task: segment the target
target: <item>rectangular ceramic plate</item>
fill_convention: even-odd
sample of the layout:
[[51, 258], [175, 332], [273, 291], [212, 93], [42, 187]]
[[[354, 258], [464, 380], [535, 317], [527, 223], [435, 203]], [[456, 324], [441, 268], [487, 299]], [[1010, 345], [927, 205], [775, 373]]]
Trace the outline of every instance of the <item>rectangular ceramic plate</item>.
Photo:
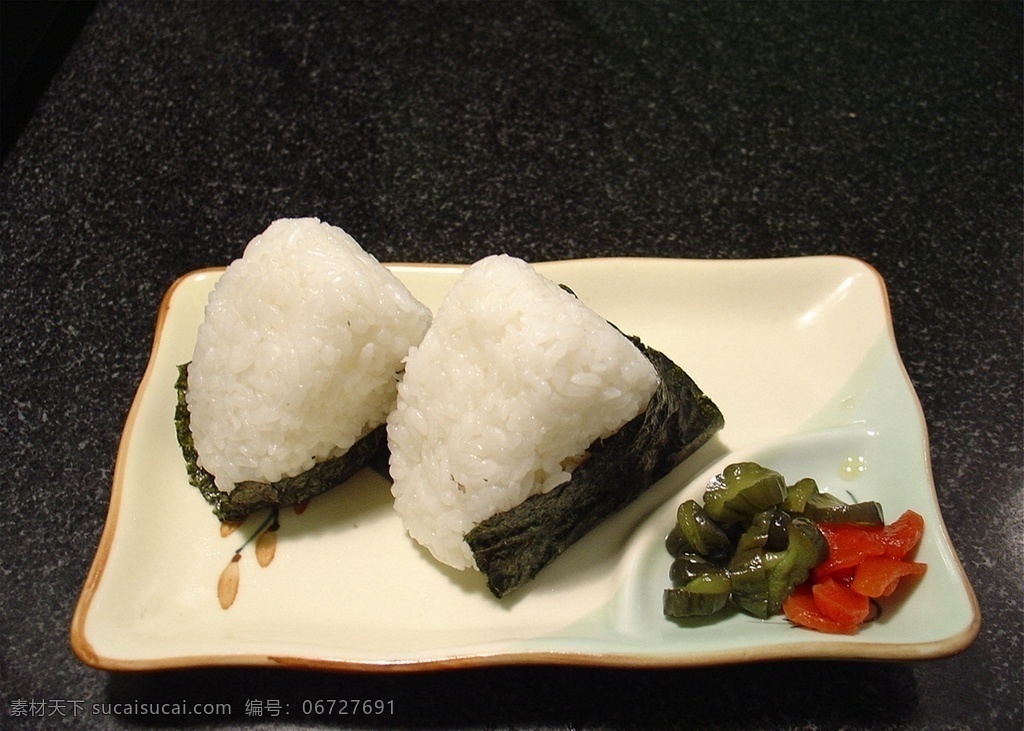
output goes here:
[[[533, 583], [502, 601], [490, 595], [479, 573], [454, 571], [437, 563], [408, 537], [392, 507], [388, 482], [369, 470], [311, 502], [303, 513], [283, 510], [274, 559], [263, 568], [251, 544], [240, 553], [238, 596], [227, 610], [218, 604], [217, 579], [259, 518], [226, 537], [199, 493], [189, 485], [172, 424], [176, 365], [189, 361], [209, 291], [222, 270], [205, 270], [182, 277], [161, 304], [151, 358], [130, 411], [116, 461], [108, 519], [71, 625], [75, 653], [89, 665], [109, 669], [271, 664], [328, 669], [393, 670], [540, 662], [618, 666], [683, 666], [786, 658], [911, 659], [947, 656], [968, 646], [980, 628], [977, 602], [943, 526], [930, 473], [926, 428], [918, 401], [897, 353], [883, 281], [871, 267], [841, 256], [739, 261], [604, 259], [540, 263], [538, 272], [569, 287], [599, 314], [673, 358], [723, 410], [727, 425], [720, 435], [626, 509], [599, 526], [543, 571]], [[700, 495], [709, 478], [731, 461], [758, 460], [793, 480], [810, 475], [828, 492], [881, 502], [890, 521], [909, 508], [923, 515], [927, 528], [916, 558], [929, 568], [888, 603], [881, 618], [851, 636], [833, 636], [795, 628], [779, 617], [764, 621], [738, 613], [679, 623], [664, 619], [660, 605], [671, 559], [662, 545], [680, 501]], [[416, 296], [434, 311], [464, 267], [400, 264], [389, 266]]]

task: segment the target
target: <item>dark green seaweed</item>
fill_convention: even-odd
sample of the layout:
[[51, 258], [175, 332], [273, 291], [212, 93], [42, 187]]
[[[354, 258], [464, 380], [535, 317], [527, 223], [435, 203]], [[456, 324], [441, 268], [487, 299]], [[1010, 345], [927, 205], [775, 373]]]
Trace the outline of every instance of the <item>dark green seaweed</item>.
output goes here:
[[214, 514], [222, 521], [238, 521], [261, 509], [287, 506], [305, 501], [342, 483], [366, 466], [377, 467], [387, 461], [386, 426], [381, 425], [359, 440], [344, 455], [318, 463], [304, 473], [272, 483], [249, 481], [238, 483], [229, 494], [221, 490], [215, 485], [213, 476], [198, 465], [196, 451], [190, 427], [190, 416], [186, 401], [188, 364], [178, 366], [179, 373], [175, 385], [177, 400], [174, 417], [177, 439], [185, 460], [189, 481], [213, 507]]
[[539, 571], [600, 522], [632, 501], [711, 438], [725, 424], [722, 413], [685, 372], [665, 355], [633, 338], [629, 338], [655, 366], [661, 381], [646, 410], [609, 438], [596, 441], [588, 450], [589, 456], [573, 472], [570, 480], [547, 493], [533, 496], [511, 510], [497, 514], [475, 526], [465, 537], [492, 593], [500, 598], [534, 578]]

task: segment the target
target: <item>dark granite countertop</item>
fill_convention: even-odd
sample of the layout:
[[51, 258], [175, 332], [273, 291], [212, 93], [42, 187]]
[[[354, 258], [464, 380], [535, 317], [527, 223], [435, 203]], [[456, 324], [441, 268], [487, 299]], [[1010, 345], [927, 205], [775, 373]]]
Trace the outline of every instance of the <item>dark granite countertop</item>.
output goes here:
[[[245, 698], [393, 698], [393, 717], [329, 719], [342, 725], [412, 728], [1022, 728], [1022, 662], [1022, 16], [1020, 3], [478, 2], [101, 2], [96, 6], [2, 165], [0, 328], [4, 506], [0, 518], [0, 728], [257, 726], [273, 719], [243, 714]], [[88, 668], [69, 649], [69, 623], [105, 521], [115, 453], [126, 415], [147, 362], [158, 304], [175, 277], [197, 268], [226, 264], [273, 218], [313, 214], [343, 227], [383, 261], [468, 262], [501, 250], [533, 261], [610, 256], [746, 258], [839, 254], [865, 259], [886, 281], [898, 346], [927, 418], [937, 499], [982, 611], [981, 633], [965, 652], [926, 662], [784, 662], [677, 670], [511, 667], [392, 675], [225, 668], [119, 674]], [[230, 701], [230, 719], [91, 714], [94, 703]], [[290, 723], [314, 727], [328, 718], [292, 716]]]

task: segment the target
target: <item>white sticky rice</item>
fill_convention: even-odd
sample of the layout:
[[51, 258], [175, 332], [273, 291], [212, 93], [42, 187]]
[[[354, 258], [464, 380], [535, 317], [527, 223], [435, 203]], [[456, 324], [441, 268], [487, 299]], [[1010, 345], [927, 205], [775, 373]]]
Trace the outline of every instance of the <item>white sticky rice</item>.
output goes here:
[[419, 342], [429, 325], [431, 314], [393, 274], [340, 229], [313, 218], [277, 220], [248, 244], [242, 257], [229, 265], [210, 295], [189, 370], [187, 398], [194, 441], [201, 466], [213, 475], [219, 488], [228, 492], [240, 481], [271, 482], [309, 470], [316, 462], [345, 453], [357, 439], [383, 423], [395, 404], [397, 383], [408, 349]]
[[388, 437], [395, 506], [411, 536], [444, 563], [460, 569], [476, 566], [464, 537], [479, 521], [517, 506], [533, 494], [546, 492], [570, 479], [570, 469], [597, 438], [608, 437], [644, 410], [659, 382], [654, 367], [630, 341], [592, 310], [521, 260], [502, 255], [485, 258], [466, 270], [445, 299], [420, 345], [410, 350], [396, 408], [388, 418]]

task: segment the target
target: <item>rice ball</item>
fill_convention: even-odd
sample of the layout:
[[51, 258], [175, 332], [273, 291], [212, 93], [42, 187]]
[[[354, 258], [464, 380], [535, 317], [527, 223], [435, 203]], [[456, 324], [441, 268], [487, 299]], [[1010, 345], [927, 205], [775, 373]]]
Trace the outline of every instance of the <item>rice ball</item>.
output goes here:
[[430, 324], [431, 314], [392, 273], [339, 228], [312, 218], [277, 220], [248, 244], [242, 257], [229, 265], [210, 294], [189, 369], [187, 398], [191, 427], [200, 466], [213, 475], [219, 489], [229, 492], [242, 481], [273, 482], [305, 472], [316, 463], [343, 454], [360, 438], [383, 423], [396, 402], [397, 386], [408, 350], [419, 342]]
[[423, 340], [410, 350], [396, 406], [387, 422], [394, 504], [410, 535], [444, 563], [459, 569], [476, 566], [464, 537], [478, 522], [517, 506], [532, 495], [548, 491], [570, 479], [572, 469], [595, 440], [609, 436], [644, 411], [660, 380], [652, 364], [625, 336], [580, 301], [521, 260], [500, 254], [483, 259], [466, 269], [443, 302]]

